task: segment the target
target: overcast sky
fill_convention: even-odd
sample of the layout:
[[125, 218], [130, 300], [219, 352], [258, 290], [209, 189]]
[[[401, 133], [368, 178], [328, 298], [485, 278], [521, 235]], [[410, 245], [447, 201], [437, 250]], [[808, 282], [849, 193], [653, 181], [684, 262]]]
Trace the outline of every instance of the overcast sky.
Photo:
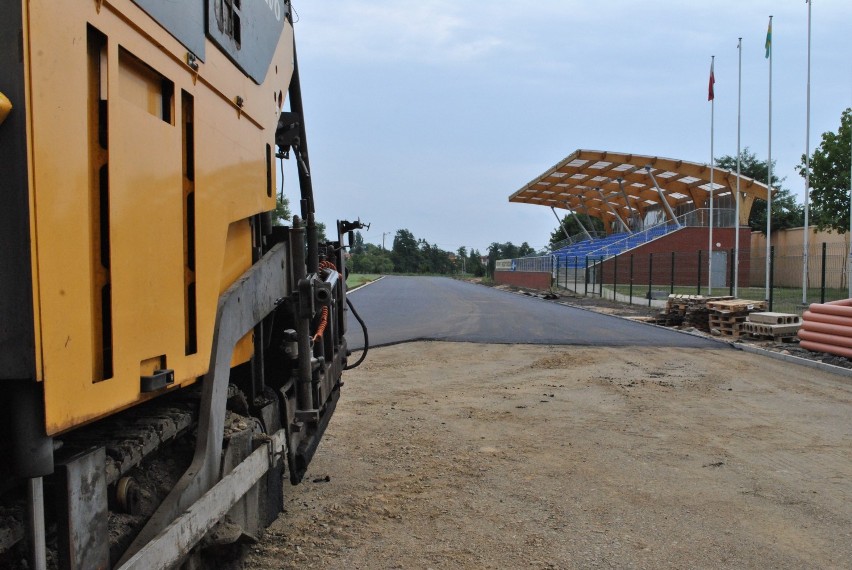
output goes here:
[[[373, 224], [364, 240], [381, 245], [383, 233], [405, 229], [449, 251], [463, 245], [484, 250], [495, 241], [544, 247], [557, 223], [548, 207], [508, 203], [509, 195], [578, 148], [660, 156], [704, 163], [710, 162], [710, 108], [707, 91], [711, 54], [716, 56], [715, 156], [736, 154], [738, 36], [743, 38], [742, 143], [765, 159], [768, 145], [768, 61], [763, 57], [768, 17], [773, 14], [773, 157], [785, 186], [803, 199], [804, 181], [793, 169], [806, 149], [807, 5], [803, 0], [621, 1], [538, 0], [529, 2], [454, 0], [295, 1], [296, 33], [318, 217], [333, 229], [336, 218], [359, 218]], [[838, 128], [842, 110], [852, 105], [852, 1], [817, 0], [812, 8], [811, 151], [818, 145], [821, 133]], [[290, 175], [286, 192], [293, 194], [298, 186]]]

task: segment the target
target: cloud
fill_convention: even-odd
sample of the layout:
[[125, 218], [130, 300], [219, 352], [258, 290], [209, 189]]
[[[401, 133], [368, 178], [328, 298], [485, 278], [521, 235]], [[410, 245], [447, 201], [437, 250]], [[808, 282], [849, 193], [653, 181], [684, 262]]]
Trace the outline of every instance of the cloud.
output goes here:
[[464, 17], [463, 12], [455, 3], [442, 0], [423, 0], [416, 3], [402, 3], [385, 0], [369, 0], [356, 3], [339, 1], [323, 2], [322, 8], [302, 8], [300, 15], [300, 28], [304, 29], [304, 42], [314, 54], [351, 62], [426, 64], [464, 63], [487, 57], [506, 44], [500, 35], [484, 28], [476, 22]]

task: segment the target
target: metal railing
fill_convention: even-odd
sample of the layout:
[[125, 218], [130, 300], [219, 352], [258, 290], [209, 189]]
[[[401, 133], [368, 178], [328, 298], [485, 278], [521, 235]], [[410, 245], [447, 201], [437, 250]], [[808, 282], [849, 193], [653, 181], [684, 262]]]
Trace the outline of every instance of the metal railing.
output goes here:
[[[677, 218], [681, 225], [687, 227], [709, 227], [711, 218], [709, 208], [699, 208], [686, 213]], [[731, 228], [736, 227], [736, 210], [729, 208], [714, 208], [712, 217], [713, 221], [713, 227], [722, 228]]]
[[497, 260], [495, 267], [496, 271], [510, 271], [533, 272], [552, 272], [553, 264], [552, 256], [534, 256], [515, 259]]
[[605, 238], [607, 233], [598, 231], [592, 231], [587, 233], [583, 232], [570, 236], [551, 245], [550, 249], [553, 251], [591, 239]]

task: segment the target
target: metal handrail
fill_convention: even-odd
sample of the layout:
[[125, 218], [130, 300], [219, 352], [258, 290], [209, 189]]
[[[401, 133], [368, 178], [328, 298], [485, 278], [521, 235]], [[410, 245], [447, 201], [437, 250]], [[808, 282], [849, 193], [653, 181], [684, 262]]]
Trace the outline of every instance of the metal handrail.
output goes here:
[[559, 249], [585, 241], [601, 237], [606, 237], [606, 232], [592, 231], [588, 235], [582, 232], [569, 237], [553, 244], [550, 249], [551, 251], [555, 251]]

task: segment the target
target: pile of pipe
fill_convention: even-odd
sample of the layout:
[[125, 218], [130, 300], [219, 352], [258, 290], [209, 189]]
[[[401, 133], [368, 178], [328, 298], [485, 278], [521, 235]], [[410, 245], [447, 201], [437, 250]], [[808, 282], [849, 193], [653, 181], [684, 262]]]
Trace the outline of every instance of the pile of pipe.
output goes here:
[[852, 358], [852, 298], [825, 303], [812, 303], [802, 316], [802, 324], [798, 334], [800, 341], [800, 346], [815, 352], [822, 352]]

